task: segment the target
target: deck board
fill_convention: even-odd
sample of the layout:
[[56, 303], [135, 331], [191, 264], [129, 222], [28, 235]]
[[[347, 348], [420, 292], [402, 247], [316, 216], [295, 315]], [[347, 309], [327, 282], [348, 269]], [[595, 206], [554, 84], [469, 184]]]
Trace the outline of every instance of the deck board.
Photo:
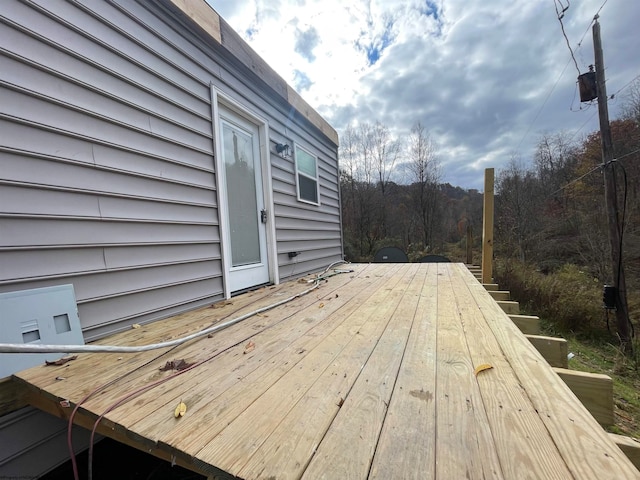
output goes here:
[[[347, 478], [351, 479], [550, 478], [640, 478], [640, 474], [467, 268], [461, 264], [358, 264], [345, 266], [354, 272], [333, 276], [308, 295], [176, 348], [135, 354], [107, 353], [79, 354], [77, 359], [61, 367], [37, 367], [18, 373], [14, 378], [26, 389], [28, 402], [65, 419], [72, 410], [59, 404], [62, 399], [75, 404], [101, 385], [117, 380], [81, 404], [75, 423], [90, 429], [101, 414], [105, 416], [97, 431], [201, 473], [251, 479]], [[120, 333], [96, 343], [138, 345], [178, 338], [290, 296], [310, 287], [306, 282], [294, 281], [238, 296], [229, 301]], [[180, 359], [201, 364], [179, 375], [158, 370], [167, 361]], [[176, 420], [172, 412], [179, 401], [187, 403], [187, 415]], [[475, 366], [489, 362], [493, 368], [474, 376]], [[119, 400], [123, 404], [106, 413]], [[145, 393], [136, 391], [153, 384]]]
[[[451, 277], [457, 307], [472, 364], [476, 366], [487, 363], [493, 368], [479, 373], [476, 379], [480, 390], [495, 448], [505, 478], [572, 478], [561, 456], [553, 445], [553, 441], [529, 400], [510, 364], [505, 358], [501, 349], [471, 294], [463, 276]], [[513, 456], [514, 447], [520, 453]]]
[[456, 303], [453, 283], [444, 264], [438, 264], [438, 307], [436, 377], [436, 478], [503, 478], [490, 429], [486, 428], [487, 417], [478, 385], [473, 375], [474, 367], [470, 359], [467, 342], [475, 340], [465, 338], [462, 322]]
[[396, 382], [371, 468], [370, 478], [375, 479], [401, 478], [405, 479], [426, 480], [435, 477], [435, 412], [434, 389], [436, 372], [433, 367], [436, 354], [436, 341], [435, 328], [437, 320], [437, 276], [426, 271], [419, 294], [417, 307], [399, 373]]

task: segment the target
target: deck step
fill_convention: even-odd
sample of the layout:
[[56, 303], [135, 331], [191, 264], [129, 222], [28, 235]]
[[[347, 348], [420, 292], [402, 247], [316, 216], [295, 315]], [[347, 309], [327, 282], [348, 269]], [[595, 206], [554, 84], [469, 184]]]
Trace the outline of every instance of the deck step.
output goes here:
[[510, 292], [508, 291], [499, 291], [495, 290], [497, 291], [488, 291], [490, 295], [495, 299], [493, 300], [508, 301], [510, 300]]
[[553, 337], [527, 334], [526, 337], [542, 355], [552, 367], [568, 368], [568, 349], [567, 342], [565, 339]]
[[540, 321], [539, 317], [535, 316], [526, 315], [510, 314], [509, 317], [524, 334], [539, 335], [541, 331], [540, 325]]
[[629, 459], [640, 471], [640, 442], [630, 437], [613, 433], [609, 433], [609, 435], [612, 439]]
[[554, 367], [553, 369], [567, 385], [597, 421], [604, 426], [610, 426], [614, 424], [613, 393], [613, 381], [608, 375], [583, 372]]
[[506, 314], [520, 314], [519, 303], [516, 301], [497, 301], [498, 304]]

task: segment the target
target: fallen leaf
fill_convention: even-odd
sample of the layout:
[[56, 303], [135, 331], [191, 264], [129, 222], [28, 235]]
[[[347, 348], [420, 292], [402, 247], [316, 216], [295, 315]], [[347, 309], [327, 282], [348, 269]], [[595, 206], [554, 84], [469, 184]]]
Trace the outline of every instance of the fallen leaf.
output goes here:
[[194, 363], [188, 363], [183, 358], [179, 360], [167, 361], [164, 366], [159, 368], [160, 371], [167, 371], [174, 370], [181, 371], [194, 365]]
[[66, 379], [65, 377], [64, 377], [58, 376], [54, 379], [57, 381], [67, 380]]
[[57, 360], [53, 361], [45, 361], [46, 366], [58, 366], [63, 365], [70, 361], [77, 359], [77, 355], [73, 355], [75, 356], [67, 357], [63, 357]]
[[319, 308], [323, 308], [324, 307], [324, 303], [320, 303], [319, 306]]
[[134, 329], [138, 329], [142, 327], [141, 326], [140, 324], [132, 324], [132, 328]]
[[256, 346], [254, 342], [253, 341], [249, 341], [245, 346], [245, 350], [244, 350], [243, 354], [246, 354], [254, 350]]
[[476, 376], [481, 372], [487, 370], [491, 369], [494, 367], [491, 365], [486, 363], [484, 364], [479, 365], [475, 368], [474, 372]]
[[211, 304], [211, 308], [217, 309], [222, 308], [229, 305], [233, 305], [233, 302], [227, 301], [223, 301], [221, 302], [216, 303], [212, 305]]
[[187, 411], [187, 407], [185, 403], [181, 401], [175, 409], [174, 414], [175, 418], [179, 418], [185, 415], [186, 411]]

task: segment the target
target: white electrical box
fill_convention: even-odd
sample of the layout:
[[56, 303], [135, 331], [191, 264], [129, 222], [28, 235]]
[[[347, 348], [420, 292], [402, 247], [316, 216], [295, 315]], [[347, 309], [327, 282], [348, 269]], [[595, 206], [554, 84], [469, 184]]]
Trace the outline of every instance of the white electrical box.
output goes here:
[[[74, 345], [84, 344], [77, 308], [73, 285], [69, 284], [14, 292], [0, 293], [0, 343]], [[60, 358], [65, 354], [57, 353], [0, 353], [0, 379], [17, 372], [40, 364], [44, 364], [45, 360], [52, 361]]]

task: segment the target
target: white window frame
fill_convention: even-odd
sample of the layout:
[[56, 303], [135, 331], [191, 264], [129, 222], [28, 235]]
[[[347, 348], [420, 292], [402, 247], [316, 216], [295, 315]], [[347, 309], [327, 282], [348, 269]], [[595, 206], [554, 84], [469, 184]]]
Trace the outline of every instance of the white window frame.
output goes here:
[[[296, 179], [296, 183], [297, 197], [298, 201], [316, 206], [321, 206], [320, 195], [320, 187], [318, 157], [312, 153], [307, 149], [296, 143], [294, 143], [294, 155]], [[301, 197], [300, 190], [300, 184], [299, 177], [301, 175], [316, 182], [316, 189], [317, 201], [315, 202], [309, 200]], [[315, 178], [302, 171], [298, 167], [298, 157], [297, 153], [299, 149], [315, 159]]]

